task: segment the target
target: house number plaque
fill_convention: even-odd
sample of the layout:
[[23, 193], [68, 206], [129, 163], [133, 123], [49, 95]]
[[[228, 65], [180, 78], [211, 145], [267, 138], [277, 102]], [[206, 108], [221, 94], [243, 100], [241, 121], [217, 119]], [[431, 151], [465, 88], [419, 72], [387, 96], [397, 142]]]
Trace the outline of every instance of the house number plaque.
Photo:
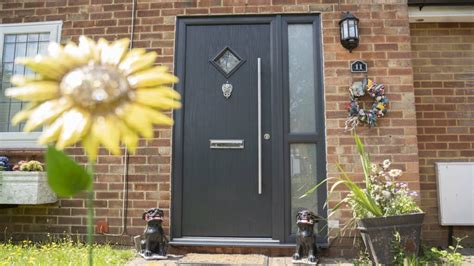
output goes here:
[[357, 73], [361, 72], [363, 73], [368, 71], [368, 67], [366, 62], [359, 60], [357, 61], [351, 62], [351, 72], [353, 73]]

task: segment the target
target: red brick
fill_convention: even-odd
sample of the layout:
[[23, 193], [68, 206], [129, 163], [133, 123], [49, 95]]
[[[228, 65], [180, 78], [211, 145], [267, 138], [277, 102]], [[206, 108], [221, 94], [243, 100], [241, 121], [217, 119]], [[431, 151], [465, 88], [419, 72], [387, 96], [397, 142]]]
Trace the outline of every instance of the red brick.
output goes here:
[[295, 4], [295, 0], [272, 0], [272, 4], [275, 5], [286, 5]]
[[201, 7], [206, 7], [217, 6], [221, 6], [222, 4], [222, 0], [199, 0], [198, 2], [198, 6]]
[[[461, 24], [473, 29], [473, 25], [453, 23], [430, 23], [428, 24], [411, 24], [412, 48], [427, 50], [413, 53], [414, 72], [427, 73], [433, 69], [427, 68], [425, 64], [436, 64], [440, 74], [414, 74], [415, 89], [415, 93], [420, 96], [417, 100], [417, 116], [426, 118], [422, 121], [418, 121], [419, 132], [423, 132], [429, 136], [418, 135], [418, 141], [428, 141], [424, 145], [420, 145], [420, 174], [423, 168], [423, 174], [420, 184], [423, 191], [422, 196], [422, 209], [428, 210], [432, 206], [437, 207], [437, 198], [435, 168], [434, 161], [472, 161], [474, 138], [470, 138], [469, 131], [465, 124], [468, 119], [463, 113], [473, 104], [467, 104], [466, 107], [458, 108], [467, 99], [456, 95], [464, 95], [467, 84], [462, 80], [469, 80], [469, 77], [463, 77], [462, 73], [471, 66], [466, 61], [467, 57], [462, 52], [470, 50], [463, 42], [468, 40], [453, 37], [452, 34], [470, 35], [470, 32], [454, 32]], [[437, 214], [439, 212], [435, 208], [426, 224], [430, 224], [429, 231], [425, 232], [423, 238], [430, 243], [441, 243], [446, 240], [438, 238], [440, 233]], [[435, 94], [437, 98], [431, 98], [432, 106], [436, 113], [431, 113], [422, 103]], [[433, 39], [437, 40], [435, 45], [429, 44]], [[426, 119], [433, 119], [430, 124]], [[471, 229], [467, 234], [473, 234]], [[434, 38], [426, 38], [430, 35]], [[446, 235], [446, 231], [440, 234]], [[433, 88], [428, 90], [423, 88]]]

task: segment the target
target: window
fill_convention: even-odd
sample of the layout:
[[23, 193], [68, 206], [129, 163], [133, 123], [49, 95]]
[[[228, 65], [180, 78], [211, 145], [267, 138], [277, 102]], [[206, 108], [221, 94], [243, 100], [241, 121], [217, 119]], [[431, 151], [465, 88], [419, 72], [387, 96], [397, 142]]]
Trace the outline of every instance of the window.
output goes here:
[[22, 132], [24, 123], [15, 126], [11, 125], [11, 119], [17, 112], [23, 108], [23, 102], [8, 98], [4, 96], [4, 91], [12, 85], [9, 82], [12, 75], [21, 74], [31, 75], [34, 73], [20, 65], [14, 64], [16, 58], [25, 56], [30, 57], [39, 54], [46, 54], [49, 41], [54, 41], [59, 42], [62, 23], [61, 21], [56, 21], [52, 22], [25, 23], [15, 24], [0, 24], [0, 63], [1, 61], [0, 76], [1, 80], [0, 87], [0, 148], [35, 148], [39, 147], [36, 142], [39, 132], [26, 133]]
[[[300, 197], [325, 178], [325, 157], [323, 109], [323, 96], [322, 92], [320, 46], [318, 33], [319, 29], [318, 23], [310, 17], [295, 17], [284, 17], [285, 50], [287, 57], [284, 75], [287, 75], [286, 84], [286, 119], [285, 123], [287, 158], [289, 182], [290, 210], [289, 209], [290, 222], [288, 230], [289, 235], [294, 235], [297, 229], [296, 222], [296, 214], [302, 209], [308, 209], [324, 216], [324, 211], [322, 207], [326, 198], [326, 190], [322, 188], [305, 197]], [[319, 230], [320, 236], [327, 235], [322, 222], [314, 230]]]

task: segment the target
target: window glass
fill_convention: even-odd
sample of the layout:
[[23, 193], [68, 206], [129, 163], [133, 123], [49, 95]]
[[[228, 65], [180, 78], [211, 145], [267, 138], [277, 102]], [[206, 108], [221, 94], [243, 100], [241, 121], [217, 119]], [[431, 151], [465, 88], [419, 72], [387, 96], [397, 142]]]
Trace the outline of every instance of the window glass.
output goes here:
[[315, 68], [314, 63], [313, 28], [311, 24], [289, 24], [288, 29], [289, 87], [289, 98], [290, 130], [291, 133], [314, 133], [316, 130], [315, 105], [315, 90], [314, 86], [315, 82], [314, 71]]
[[[11, 118], [23, 107], [23, 103], [19, 101], [5, 97], [3, 92], [12, 85], [8, 82], [13, 74], [34, 74], [22, 65], [14, 64], [16, 58], [20, 57], [31, 56], [38, 54], [42, 54], [46, 53], [48, 44], [50, 40], [50, 33], [32, 33], [30, 34], [5, 34], [2, 55], [1, 81], [0, 94], [0, 132], [19, 132], [23, 129], [24, 122], [16, 126], [11, 125]], [[36, 130], [41, 132], [41, 129]]]
[[296, 214], [302, 209], [308, 209], [316, 213], [318, 204], [317, 199], [317, 191], [303, 198], [299, 198], [306, 192], [317, 184], [317, 167], [316, 144], [290, 144], [290, 162], [291, 194], [291, 217], [292, 233], [296, 233]]

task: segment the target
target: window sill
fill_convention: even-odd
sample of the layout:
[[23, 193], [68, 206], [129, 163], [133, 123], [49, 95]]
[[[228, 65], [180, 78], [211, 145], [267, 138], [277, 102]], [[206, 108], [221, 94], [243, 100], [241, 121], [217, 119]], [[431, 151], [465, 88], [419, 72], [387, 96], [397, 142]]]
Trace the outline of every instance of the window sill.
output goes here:
[[36, 140], [32, 141], [0, 141], [0, 148], [1, 150], [14, 151], [16, 150], [21, 151], [41, 151], [46, 149], [45, 145], [38, 144]]
[[19, 149], [23, 150], [38, 149], [45, 149], [46, 146], [38, 143], [37, 141], [41, 133], [42, 132], [34, 132], [30, 133], [20, 132], [11, 133], [1, 132], [0, 135], [0, 149], [4, 150], [5, 149]]

